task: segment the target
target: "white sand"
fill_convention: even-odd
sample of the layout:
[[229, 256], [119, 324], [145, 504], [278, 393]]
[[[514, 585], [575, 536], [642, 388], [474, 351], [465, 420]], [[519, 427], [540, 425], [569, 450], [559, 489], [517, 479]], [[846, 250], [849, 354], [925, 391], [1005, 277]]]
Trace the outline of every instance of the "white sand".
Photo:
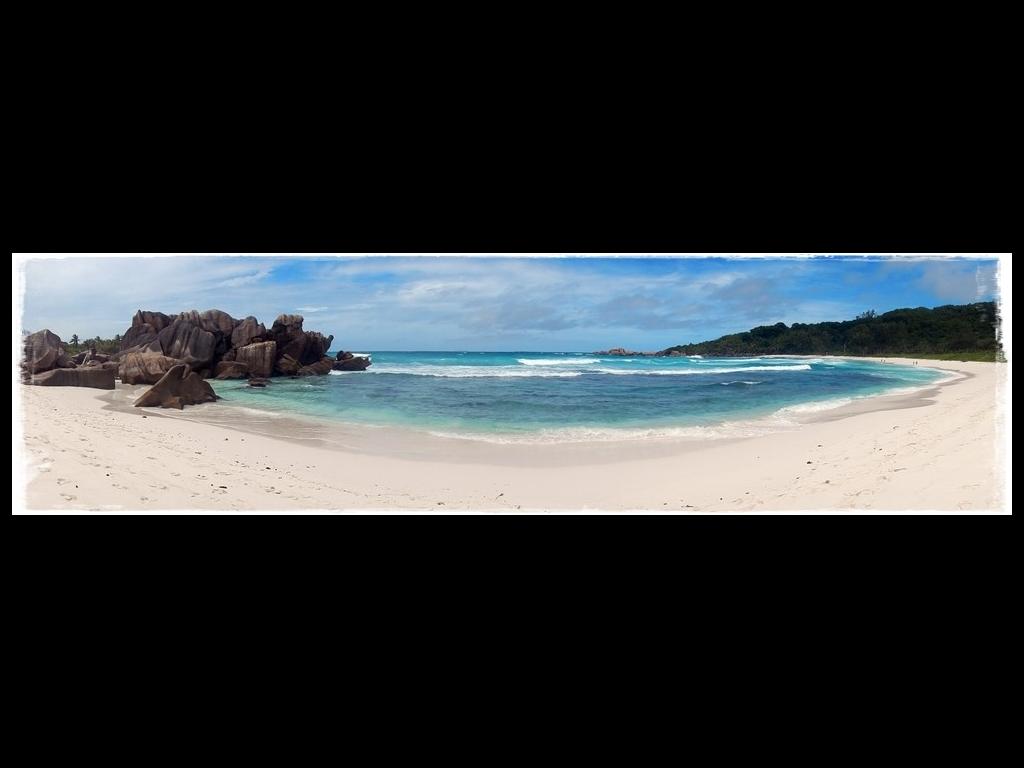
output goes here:
[[[919, 364], [967, 374], [954, 381], [914, 393], [864, 399], [840, 408], [798, 417], [815, 420], [756, 437], [697, 441], [634, 441], [586, 445], [492, 445], [403, 431], [348, 428], [291, 427], [245, 417], [234, 406], [210, 405], [189, 408], [182, 414], [155, 409], [124, 409], [138, 389], [120, 386], [114, 392], [72, 388], [21, 387], [28, 466], [27, 507], [48, 510], [462, 510], [587, 510], [722, 511], [731, 510], [1001, 510], [1000, 425], [997, 418], [1006, 365], [922, 360]], [[193, 419], [218, 420], [242, 427], [200, 423]], [[292, 434], [290, 439], [257, 432]]]

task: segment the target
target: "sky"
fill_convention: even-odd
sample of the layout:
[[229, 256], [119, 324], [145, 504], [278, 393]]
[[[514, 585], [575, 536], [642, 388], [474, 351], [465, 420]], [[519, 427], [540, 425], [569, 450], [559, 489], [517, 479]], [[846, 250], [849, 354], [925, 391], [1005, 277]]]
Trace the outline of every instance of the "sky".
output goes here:
[[735, 258], [611, 257], [563, 258], [396, 256], [225, 256], [91, 257], [29, 259], [23, 267], [23, 328], [32, 331], [47, 327], [64, 340], [123, 334], [137, 309], [175, 313], [190, 309], [222, 309], [238, 319], [252, 314], [269, 327], [279, 313], [303, 314], [306, 329], [335, 335], [335, 350], [595, 351], [617, 346], [644, 351], [706, 340], [766, 324], [847, 320], [862, 312], [987, 301], [998, 297], [996, 259], [908, 259], [896, 257]]

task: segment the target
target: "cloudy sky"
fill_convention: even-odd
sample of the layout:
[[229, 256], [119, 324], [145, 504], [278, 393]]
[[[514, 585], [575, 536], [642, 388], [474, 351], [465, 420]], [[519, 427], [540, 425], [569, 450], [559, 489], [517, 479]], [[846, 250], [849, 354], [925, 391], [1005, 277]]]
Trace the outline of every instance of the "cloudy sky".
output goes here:
[[253, 314], [268, 325], [282, 312], [305, 315], [305, 328], [336, 335], [335, 347], [360, 351], [403, 350], [590, 351], [618, 345], [648, 351], [703, 340], [765, 324], [851, 319], [859, 312], [991, 300], [997, 295], [995, 259], [775, 258], [672, 258], [330, 257], [180, 256], [176, 257], [32, 258], [24, 266], [23, 327], [31, 331], [48, 327], [66, 341], [74, 333], [84, 338], [125, 333], [137, 308], [172, 313], [184, 310], [218, 308], [238, 318]]

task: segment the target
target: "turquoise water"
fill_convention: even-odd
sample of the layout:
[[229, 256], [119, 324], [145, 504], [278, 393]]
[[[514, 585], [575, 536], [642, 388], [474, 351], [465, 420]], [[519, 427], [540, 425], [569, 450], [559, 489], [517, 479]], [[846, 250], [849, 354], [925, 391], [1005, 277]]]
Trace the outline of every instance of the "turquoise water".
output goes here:
[[251, 388], [243, 381], [211, 382], [224, 402], [272, 413], [371, 425], [413, 427], [441, 434], [504, 441], [597, 439], [662, 434], [694, 434], [727, 423], [833, 407], [854, 398], [925, 385], [946, 377], [944, 372], [923, 367], [821, 358], [623, 358], [571, 353], [507, 352], [374, 352], [372, 365], [366, 372], [340, 373], [296, 379], [276, 378], [265, 388]]

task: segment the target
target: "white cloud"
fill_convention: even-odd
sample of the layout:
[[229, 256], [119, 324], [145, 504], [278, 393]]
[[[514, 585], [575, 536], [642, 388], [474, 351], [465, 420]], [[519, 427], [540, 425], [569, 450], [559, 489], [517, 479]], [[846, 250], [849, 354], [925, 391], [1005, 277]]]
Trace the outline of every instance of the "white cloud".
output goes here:
[[924, 265], [918, 284], [941, 300], [953, 303], [965, 303], [977, 301], [995, 292], [995, 265], [979, 265], [971, 263], [943, 262], [933, 262]]
[[272, 270], [268, 268], [251, 273], [228, 279], [223, 282], [223, 286], [228, 287], [238, 287], [255, 283], [267, 277], [271, 274]]

